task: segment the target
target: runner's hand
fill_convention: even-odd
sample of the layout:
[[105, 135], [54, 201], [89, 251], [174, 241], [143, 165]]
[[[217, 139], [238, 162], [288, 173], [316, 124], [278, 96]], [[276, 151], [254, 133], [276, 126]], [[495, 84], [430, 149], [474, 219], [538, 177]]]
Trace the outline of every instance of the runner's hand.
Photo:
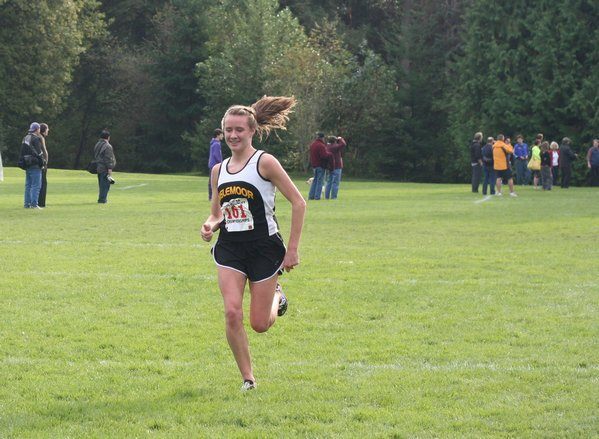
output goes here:
[[201, 231], [200, 231], [202, 239], [207, 242], [210, 242], [212, 238], [214, 231], [213, 233], [213, 228], [210, 223], [207, 222], [202, 225]]
[[288, 272], [292, 270], [295, 266], [299, 265], [299, 255], [297, 251], [294, 251], [288, 250], [285, 255], [283, 263], [283, 268]]

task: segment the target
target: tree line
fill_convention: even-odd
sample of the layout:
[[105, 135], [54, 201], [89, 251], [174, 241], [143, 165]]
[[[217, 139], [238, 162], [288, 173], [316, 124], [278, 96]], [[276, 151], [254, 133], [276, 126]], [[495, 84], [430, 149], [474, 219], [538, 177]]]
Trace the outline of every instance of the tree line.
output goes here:
[[[252, 103], [263, 95], [296, 95], [299, 103], [287, 131], [264, 140], [260, 147], [277, 154], [289, 170], [306, 171], [308, 145], [317, 131], [342, 135], [348, 142], [346, 174], [409, 181], [455, 182], [469, 179], [469, 140], [477, 130], [487, 135], [523, 133], [530, 140], [538, 131], [554, 141], [570, 136], [575, 150], [583, 154], [597, 134], [599, 83], [599, 3], [591, 0], [533, 0], [526, 2], [498, 2], [491, 0], [99, 0], [0, 0], [0, 149], [7, 165], [15, 162], [24, 132], [31, 121], [48, 122], [52, 130], [48, 143], [53, 167], [80, 168], [87, 162], [100, 129], [110, 128], [120, 170], [152, 172], [207, 172], [208, 141], [228, 105]], [[581, 160], [574, 172], [582, 183], [585, 167]]]

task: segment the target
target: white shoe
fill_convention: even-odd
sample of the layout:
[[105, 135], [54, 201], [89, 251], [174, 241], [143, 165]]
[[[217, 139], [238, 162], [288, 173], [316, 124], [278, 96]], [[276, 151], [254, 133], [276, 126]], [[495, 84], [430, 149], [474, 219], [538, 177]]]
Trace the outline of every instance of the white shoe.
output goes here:
[[244, 380], [244, 382], [241, 388], [241, 391], [244, 392], [250, 390], [252, 390], [256, 388], [256, 383], [250, 380]]
[[498, 192], [494, 195], [496, 196], [500, 196], [499, 197], [504, 195], [500, 192]]
[[518, 197], [518, 196], [515, 192], [511, 192], [509, 195], [512, 197]]

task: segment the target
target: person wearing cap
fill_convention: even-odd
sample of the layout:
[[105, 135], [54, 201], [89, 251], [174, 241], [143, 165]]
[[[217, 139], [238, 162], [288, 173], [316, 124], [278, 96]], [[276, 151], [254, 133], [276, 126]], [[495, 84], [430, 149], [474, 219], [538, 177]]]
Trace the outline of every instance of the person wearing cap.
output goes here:
[[310, 189], [308, 199], [311, 200], [320, 200], [324, 181], [325, 170], [332, 155], [327, 150], [324, 138], [325, 137], [324, 133], [319, 132], [316, 139], [311, 144], [309, 149], [310, 159], [310, 164], [314, 171], [313, 180]]
[[213, 199], [212, 198], [212, 187], [211, 180], [212, 168], [223, 161], [222, 154], [221, 142], [224, 136], [222, 130], [218, 128], [214, 130], [214, 135], [210, 142], [209, 159], [208, 165], [209, 169], [209, 175], [208, 190], [209, 200]]
[[110, 132], [106, 129], [101, 132], [100, 137], [94, 148], [94, 160], [97, 164], [97, 175], [99, 187], [99, 192], [98, 203], [103, 204], [107, 203], [107, 197], [110, 187], [110, 185], [114, 183], [114, 179], [112, 177], [112, 171], [116, 164], [116, 160], [114, 154], [112, 145], [109, 143], [110, 139]]
[[25, 170], [26, 174], [24, 200], [24, 208], [43, 209], [38, 204], [39, 195], [41, 187], [43, 159], [42, 152], [43, 151], [40, 130], [40, 124], [34, 121], [30, 126], [28, 133], [23, 139], [19, 159], [20, 161], [24, 160], [25, 156], [32, 156], [38, 158], [39, 162], [30, 163]]

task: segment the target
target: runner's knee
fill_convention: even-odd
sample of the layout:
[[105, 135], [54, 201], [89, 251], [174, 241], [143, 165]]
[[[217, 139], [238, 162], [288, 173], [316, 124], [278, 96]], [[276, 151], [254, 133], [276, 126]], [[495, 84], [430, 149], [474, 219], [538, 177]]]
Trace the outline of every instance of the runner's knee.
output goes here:
[[226, 324], [230, 327], [241, 326], [243, 323], [243, 313], [242, 309], [232, 308], [225, 310], [225, 316]]
[[267, 332], [271, 325], [271, 323], [269, 319], [266, 320], [262, 319], [253, 318], [250, 322], [253, 330], [258, 333], [262, 333]]

